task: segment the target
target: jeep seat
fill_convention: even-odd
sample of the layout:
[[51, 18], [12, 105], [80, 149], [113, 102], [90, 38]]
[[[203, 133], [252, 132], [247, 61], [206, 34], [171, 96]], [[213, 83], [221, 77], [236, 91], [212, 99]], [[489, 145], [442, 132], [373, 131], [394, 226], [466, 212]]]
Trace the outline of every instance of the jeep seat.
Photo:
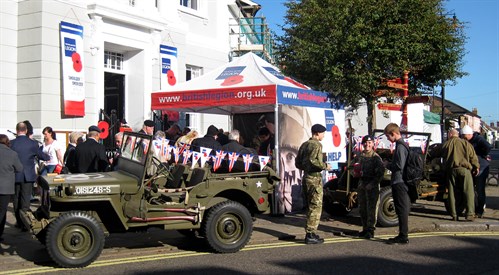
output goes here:
[[172, 177], [172, 179], [168, 179], [164, 187], [169, 189], [173, 188], [173, 189], [182, 187], [181, 186], [182, 181], [186, 168], [186, 166], [184, 165], [176, 165], [173, 169], [171, 173]]
[[203, 168], [196, 168], [194, 169], [193, 170], [190, 179], [186, 184], [186, 187], [192, 187], [202, 182], [207, 176], [207, 174], [208, 170]]

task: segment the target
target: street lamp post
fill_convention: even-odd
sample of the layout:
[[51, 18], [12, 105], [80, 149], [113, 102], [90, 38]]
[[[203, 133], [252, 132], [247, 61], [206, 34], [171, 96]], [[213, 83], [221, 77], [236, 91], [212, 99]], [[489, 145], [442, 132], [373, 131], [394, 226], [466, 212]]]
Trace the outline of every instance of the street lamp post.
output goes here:
[[441, 128], [441, 137], [443, 143], [445, 131], [445, 83], [442, 79], [441, 86], [441, 122], [440, 120]]

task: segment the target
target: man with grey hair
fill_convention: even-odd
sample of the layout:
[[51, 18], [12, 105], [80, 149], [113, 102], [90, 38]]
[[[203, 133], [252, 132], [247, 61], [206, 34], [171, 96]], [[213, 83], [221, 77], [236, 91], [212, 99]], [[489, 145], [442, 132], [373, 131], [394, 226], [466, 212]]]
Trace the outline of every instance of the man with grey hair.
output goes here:
[[239, 143], [240, 139], [240, 133], [238, 130], [234, 129], [229, 134], [228, 139], [229, 137], [229, 142], [221, 147], [224, 152], [235, 152], [241, 155], [242, 154], [252, 154], [256, 155], [258, 153], [253, 148], [249, 148], [245, 147]]

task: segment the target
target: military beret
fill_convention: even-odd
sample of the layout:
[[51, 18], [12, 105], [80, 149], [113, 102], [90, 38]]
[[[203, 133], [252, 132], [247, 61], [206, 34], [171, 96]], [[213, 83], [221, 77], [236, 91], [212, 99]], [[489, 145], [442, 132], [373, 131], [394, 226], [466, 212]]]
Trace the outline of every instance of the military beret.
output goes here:
[[93, 125], [89, 127], [88, 130], [90, 132], [94, 131], [100, 133], [101, 133], [101, 129], [98, 127], [94, 125]]
[[153, 127], [155, 126], [153, 121], [151, 120], [145, 120], [144, 123], [145, 126], [149, 127]]
[[362, 138], [362, 143], [364, 143], [368, 141], [374, 141], [374, 140], [373, 136], [369, 135], [367, 135]]
[[322, 126], [324, 125], [318, 124], [314, 124], [311, 128], [312, 133], [321, 133], [326, 131], [326, 127]]

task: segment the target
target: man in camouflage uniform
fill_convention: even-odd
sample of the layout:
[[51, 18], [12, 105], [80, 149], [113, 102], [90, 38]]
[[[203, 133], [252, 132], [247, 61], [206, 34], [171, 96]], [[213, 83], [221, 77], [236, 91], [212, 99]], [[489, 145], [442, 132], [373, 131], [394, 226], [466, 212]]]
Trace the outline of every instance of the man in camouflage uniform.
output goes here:
[[385, 167], [384, 166], [381, 158], [374, 150], [374, 140], [373, 136], [365, 135], [362, 140], [364, 151], [357, 157], [355, 162], [360, 164], [361, 170], [361, 176], [357, 190], [360, 216], [363, 229], [359, 234], [359, 237], [370, 239], [374, 237], [374, 232], [377, 219], [377, 212], [379, 203], [380, 183], [384, 174]]
[[477, 175], [479, 171], [479, 164], [477, 156], [473, 147], [470, 143], [465, 140], [459, 138], [458, 130], [452, 129], [448, 133], [449, 139], [444, 143], [442, 148], [443, 152], [444, 168], [448, 179], [449, 201], [451, 214], [454, 221], [458, 221], [458, 214], [456, 211], [456, 206], [466, 205], [466, 221], [473, 221], [475, 212], [474, 195], [473, 180], [472, 175]]
[[305, 242], [307, 244], [319, 244], [324, 242], [324, 239], [319, 237], [316, 233], [319, 224], [322, 211], [323, 188], [321, 171], [325, 169], [330, 170], [331, 167], [327, 164], [323, 162], [322, 145], [320, 142], [324, 137], [326, 129], [323, 125], [316, 124], [311, 127], [312, 136], [309, 140], [305, 142], [300, 146], [296, 160], [296, 167], [303, 170], [304, 174], [302, 179], [303, 189], [302, 189], [306, 196], [308, 204], [307, 217], [307, 222], [305, 228], [306, 233]]

